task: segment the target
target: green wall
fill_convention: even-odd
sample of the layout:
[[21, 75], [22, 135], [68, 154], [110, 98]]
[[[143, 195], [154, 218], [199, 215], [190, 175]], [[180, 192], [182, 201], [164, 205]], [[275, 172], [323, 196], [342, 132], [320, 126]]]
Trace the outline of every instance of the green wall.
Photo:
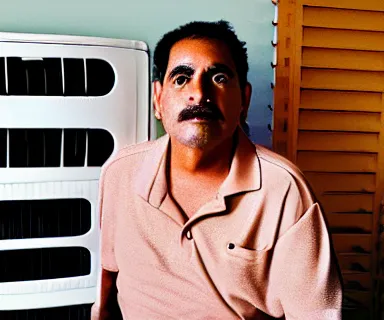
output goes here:
[[250, 68], [249, 79], [253, 86], [253, 98], [248, 120], [251, 130], [253, 141], [267, 145], [271, 145], [271, 135], [266, 126], [271, 123], [272, 113], [266, 106], [272, 103], [272, 92], [269, 84], [273, 79], [273, 72], [270, 65], [273, 55], [273, 49], [270, 42], [273, 37], [273, 27], [271, 23], [274, 17], [274, 7], [270, 0], [195, 0], [191, 1], [175, 0], [143, 0], [139, 1], [127, 0], [92, 1], [88, 0], [68, 0], [64, 1], [50, 0], [1, 0], [0, 13], [0, 31], [9, 32], [46, 33], [93, 36], [119, 38], [145, 41], [149, 46], [151, 54], [158, 39], [166, 32], [180, 25], [193, 20], [207, 20], [212, 21], [222, 19], [230, 21], [233, 25], [240, 39], [247, 42]]

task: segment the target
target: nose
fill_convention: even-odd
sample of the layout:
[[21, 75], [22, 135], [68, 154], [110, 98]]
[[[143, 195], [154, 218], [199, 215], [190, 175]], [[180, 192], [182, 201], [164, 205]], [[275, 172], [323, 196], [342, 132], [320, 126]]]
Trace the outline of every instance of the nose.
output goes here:
[[203, 101], [206, 101], [207, 98], [209, 98], [210, 91], [210, 87], [206, 76], [202, 75], [201, 75], [194, 77], [191, 83], [189, 94], [189, 102], [196, 103], [194, 104], [199, 104]]

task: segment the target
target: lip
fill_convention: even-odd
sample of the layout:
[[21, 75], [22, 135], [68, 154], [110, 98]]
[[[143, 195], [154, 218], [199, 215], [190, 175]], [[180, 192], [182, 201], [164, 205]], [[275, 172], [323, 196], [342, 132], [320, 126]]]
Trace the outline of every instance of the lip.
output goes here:
[[189, 119], [188, 122], [197, 123], [208, 123], [213, 121], [214, 120], [210, 119], [195, 117], [197, 118]]

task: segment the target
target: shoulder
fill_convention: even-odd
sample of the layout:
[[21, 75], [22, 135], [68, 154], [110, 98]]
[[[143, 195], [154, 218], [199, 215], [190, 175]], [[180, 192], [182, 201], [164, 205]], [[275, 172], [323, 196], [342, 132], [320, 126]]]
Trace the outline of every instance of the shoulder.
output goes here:
[[255, 145], [257, 155], [259, 159], [262, 177], [262, 180], [271, 180], [277, 182], [284, 180], [288, 180], [290, 182], [291, 188], [297, 191], [302, 201], [304, 201], [304, 206], [307, 207], [311, 205], [315, 201], [313, 193], [302, 171], [297, 166], [287, 159], [280, 155], [260, 145]]
[[256, 152], [262, 164], [267, 165], [283, 174], [293, 175], [294, 176], [303, 177], [303, 174], [297, 166], [287, 159], [280, 155], [260, 145], [255, 145]]
[[124, 147], [117, 151], [117, 153], [109, 158], [107, 162], [102, 166], [101, 173], [102, 178], [106, 175], [113, 175], [113, 173], [118, 174], [130, 172], [135, 172], [142, 165], [143, 161], [147, 158], [149, 153], [156, 152], [157, 148], [161, 146], [167, 138], [166, 137], [162, 137], [158, 139], [151, 141], [147, 141], [136, 144], [124, 146]]

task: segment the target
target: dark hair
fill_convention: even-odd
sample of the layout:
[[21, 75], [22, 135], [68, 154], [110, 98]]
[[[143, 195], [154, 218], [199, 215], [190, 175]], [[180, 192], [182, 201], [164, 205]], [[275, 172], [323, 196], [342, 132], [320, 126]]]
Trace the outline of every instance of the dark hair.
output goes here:
[[247, 83], [248, 64], [247, 53], [245, 46], [246, 43], [239, 40], [232, 27], [227, 21], [222, 20], [215, 22], [209, 22], [197, 21], [191, 22], [165, 34], [157, 44], [154, 53], [153, 80], [163, 82], [167, 67], [170, 51], [174, 44], [179, 41], [185, 39], [202, 39], [204, 38], [222, 40], [227, 45], [233, 58], [238, 76], [241, 89], [243, 90]]

